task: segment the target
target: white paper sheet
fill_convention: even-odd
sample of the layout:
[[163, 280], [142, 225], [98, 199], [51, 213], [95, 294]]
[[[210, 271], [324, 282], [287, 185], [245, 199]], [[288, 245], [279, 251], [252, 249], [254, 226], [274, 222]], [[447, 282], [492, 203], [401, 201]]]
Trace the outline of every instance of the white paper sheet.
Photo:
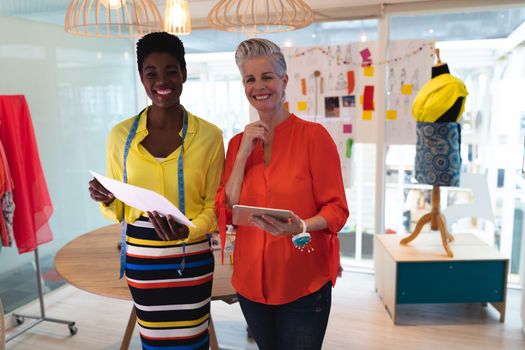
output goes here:
[[191, 227], [196, 227], [180, 210], [167, 199], [156, 192], [109, 178], [92, 171], [90, 172], [100, 183], [118, 199], [129, 206], [133, 207], [144, 212], [151, 211], [149, 212], [155, 211], [164, 216], [169, 214], [173, 216], [178, 223]]

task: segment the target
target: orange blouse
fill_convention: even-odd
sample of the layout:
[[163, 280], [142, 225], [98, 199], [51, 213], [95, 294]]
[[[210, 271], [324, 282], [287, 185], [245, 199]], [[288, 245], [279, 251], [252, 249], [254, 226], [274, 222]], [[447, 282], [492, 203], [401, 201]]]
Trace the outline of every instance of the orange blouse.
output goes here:
[[[311, 246], [315, 249], [311, 252], [301, 251], [294, 247], [290, 236], [276, 236], [254, 227], [237, 226], [232, 283], [239, 294], [253, 301], [273, 305], [285, 304], [316, 291], [329, 281], [335, 284], [339, 262], [339, 240], [336, 233], [345, 225], [349, 213], [343, 184], [339, 157], [335, 144], [326, 130], [319, 124], [302, 120], [292, 114], [282, 123], [275, 128], [271, 159], [267, 167], [264, 163], [264, 150], [259, 144], [255, 146], [246, 163], [244, 179], [240, 195], [239, 204], [283, 209], [290, 209], [303, 220], [319, 214], [329, 223], [327, 229], [310, 233], [312, 237]], [[226, 207], [224, 187], [231, 173], [243, 134], [241, 133], [231, 139], [228, 147], [224, 172], [220, 186], [216, 196], [216, 207], [219, 217], [219, 225], [223, 235], [226, 223], [231, 221], [231, 209]]]

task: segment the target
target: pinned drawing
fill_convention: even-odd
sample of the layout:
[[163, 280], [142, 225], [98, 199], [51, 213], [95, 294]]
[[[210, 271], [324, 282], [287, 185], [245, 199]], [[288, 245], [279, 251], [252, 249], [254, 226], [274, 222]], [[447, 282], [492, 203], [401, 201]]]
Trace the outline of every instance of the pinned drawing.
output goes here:
[[341, 71], [338, 76], [335, 88], [335, 90], [347, 90], [348, 86], [347, 79], [346, 81], [345, 77]]
[[347, 96], [342, 96], [342, 106], [346, 108], [351, 108], [356, 106], [355, 95], [345, 95]]
[[325, 116], [328, 117], [340, 117], [339, 97], [333, 96], [331, 97], [325, 97]]

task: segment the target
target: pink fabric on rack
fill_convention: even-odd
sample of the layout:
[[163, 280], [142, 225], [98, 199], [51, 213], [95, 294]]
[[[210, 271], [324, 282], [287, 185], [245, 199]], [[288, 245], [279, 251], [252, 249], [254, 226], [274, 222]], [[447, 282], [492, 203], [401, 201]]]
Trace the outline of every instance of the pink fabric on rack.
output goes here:
[[[0, 141], [0, 197], [1, 199], [6, 191], [5, 187], [8, 183], [8, 179], [6, 175], [6, 170], [7, 162], [3, 156], [2, 158], [3, 152], [3, 147]], [[8, 234], [6, 224], [3, 215], [0, 215], [0, 240], [2, 246], [7, 247], [11, 245], [10, 238]]]
[[34, 251], [38, 245], [51, 241], [53, 237], [48, 221], [54, 211], [48, 191], [38, 152], [29, 109], [24, 95], [12, 95], [10, 96], [0, 96], [0, 139], [2, 140], [14, 184], [13, 196], [16, 207], [14, 218], [14, 236], [19, 253]]
[[12, 198], [12, 193], [14, 186], [3, 144], [0, 138], [0, 206], [1, 210], [0, 221], [0, 233], [2, 246], [9, 247], [11, 246], [14, 240], [13, 227], [13, 222], [14, 204]]

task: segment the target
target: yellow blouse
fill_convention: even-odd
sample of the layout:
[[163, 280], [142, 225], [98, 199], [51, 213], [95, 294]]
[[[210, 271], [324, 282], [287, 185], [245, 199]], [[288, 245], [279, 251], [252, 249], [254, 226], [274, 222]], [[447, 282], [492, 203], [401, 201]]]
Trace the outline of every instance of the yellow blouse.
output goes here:
[[[221, 129], [216, 126], [188, 112], [188, 128], [184, 143], [183, 165], [186, 215], [197, 227], [190, 227], [189, 237], [185, 240], [180, 240], [190, 243], [200, 239], [207, 233], [215, 230], [217, 221], [214, 208], [214, 197], [221, 178], [224, 162], [224, 149]], [[128, 155], [127, 164], [128, 183], [152, 190], [164, 196], [179, 208], [178, 180], [177, 176], [180, 147], [160, 162], [143, 147], [141, 143], [149, 133], [146, 127], [148, 108], [141, 115], [136, 134], [131, 144]], [[123, 181], [123, 154], [127, 137], [136, 117], [132, 117], [114, 126], [111, 131], [108, 139], [106, 153], [106, 173], [108, 177]], [[141, 216], [146, 214], [141, 211], [123, 204], [120, 200], [114, 200], [108, 207], [101, 203], [101, 210], [106, 219], [122, 221], [123, 206], [125, 221], [131, 223]]]
[[418, 92], [414, 100], [412, 108], [412, 113], [415, 120], [419, 122], [434, 122], [452, 107], [459, 97], [464, 97], [459, 113], [458, 118], [462, 115], [465, 105], [465, 98], [468, 94], [465, 84], [459, 78], [455, 77], [448, 73], [437, 76], [428, 81]]

